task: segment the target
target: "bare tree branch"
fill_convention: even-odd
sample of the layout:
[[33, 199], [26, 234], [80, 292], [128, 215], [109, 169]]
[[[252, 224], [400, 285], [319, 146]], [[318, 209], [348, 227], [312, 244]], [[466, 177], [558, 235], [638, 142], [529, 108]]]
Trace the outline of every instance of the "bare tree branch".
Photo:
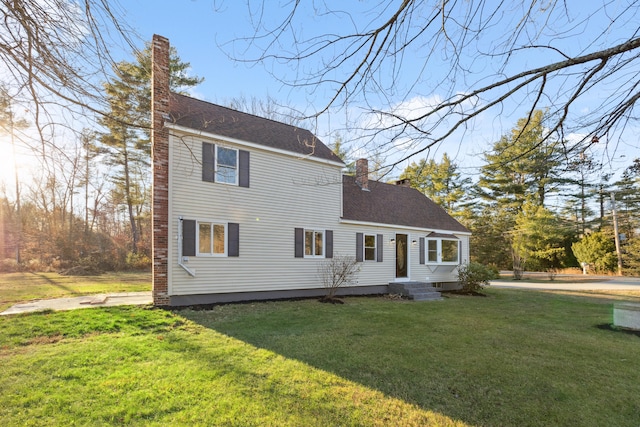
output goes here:
[[[346, 126], [372, 151], [383, 146], [390, 150], [402, 140], [410, 141], [398, 152], [390, 166], [394, 166], [472, 128], [476, 120], [512, 114], [516, 117], [530, 116], [539, 108], [548, 111], [545, 141], [553, 135], [580, 134], [582, 139], [567, 146], [568, 150], [584, 149], [596, 137], [619, 137], [628, 120], [636, 121], [634, 109], [639, 96], [637, 85], [640, 75], [640, 29], [637, 24], [640, 0], [631, 0], [623, 5], [610, 0], [597, 4], [570, 4], [561, 0], [508, 2], [442, 0], [436, 3], [417, 0], [397, 0], [341, 8], [311, 1], [312, 11], [299, 1], [284, 4], [283, 19], [271, 30], [263, 16], [255, 16], [253, 35], [231, 41], [222, 47], [237, 61], [288, 65], [292, 73], [282, 73], [279, 67], [276, 78], [284, 84], [308, 89], [313, 103], [322, 102], [308, 117], [315, 117], [337, 110], [362, 111]], [[419, 112], [399, 108], [418, 96], [439, 100], [426, 106]], [[327, 21], [328, 31], [315, 33], [303, 24], [312, 12], [314, 20]]]
[[87, 121], [87, 116], [104, 115], [105, 108], [103, 82], [109, 80], [114, 62], [111, 55], [115, 43], [122, 44], [133, 50], [132, 33], [124, 24], [116, 3], [105, 0], [82, 0], [78, 2], [67, 0], [0, 0], [0, 74], [12, 97], [29, 111], [42, 145], [41, 151], [43, 155], [48, 147], [57, 145], [52, 138], [52, 124], [66, 114], [65, 123], [74, 119]]

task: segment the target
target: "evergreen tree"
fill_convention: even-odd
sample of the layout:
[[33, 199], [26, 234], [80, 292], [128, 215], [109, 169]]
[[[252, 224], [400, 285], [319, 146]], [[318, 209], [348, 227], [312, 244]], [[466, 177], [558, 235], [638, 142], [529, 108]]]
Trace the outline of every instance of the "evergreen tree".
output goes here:
[[591, 224], [595, 213], [591, 207], [591, 203], [598, 195], [598, 184], [594, 181], [593, 177], [600, 172], [602, 165], [585, 152], [582, 152], [577, 159], [568, 162], [566, 169], [567, 175], [562, 181], [569, 189], [566, 195], [565, 207], [564, 209], [565, 217], [571, 218], [575, 225], [576, 235], [580, 237], [585, 235]]
[[554, 189], [558, 182], [559, 150], [556, 143], [544, 137], [544, 113], [537, 109], [530, 119], [526, 118], [519, 119], [516, 126], [512, 130], [510, 135], [502, 136], [500, 140], [495, 143], [491, 151], [484, 155], [485, 164], [481, 169], [481, 175], [477, 186], [481, 197], [486, 200], [496, 201], [500, 207], [512, 211], [514, 215], [521, 211], [522, 206], [529, 196], [533, 196], [539, 206], [544, 206], [547, 195]]
[[[116, 79], [104, 84], [110, 112], [98, 121], [109, 131], [101, 135], [100, 141], [110, 152], [109, 165], [115, 168], [112, 177], [114, 186], [112, 199], [126, 208], [131, 234], [131, 252], [138, 253], [142, 230], [140, 222], [144, 213], [149, 212], [150, 208], [148, 187], [150, 147], [151, 64], [151, 47], [148, 43], [144, 50], [136, 53], [136, 62], [123, 61], [115, 65]], [[170, 87], [172, 91], [180, 91], [203, 82], [201, 78], [188, 76], [187, 71], [190, 65], [181, 61], [177, 54], [176, 50], [172, 48], [170, 54]]]
[[401, 179], [409, 179], [412, 187], [417, 189], [449, 212], [452, 216], [460, 217], [465, 204], [469, 199], [469, 190], [471, 183], [471, 178], [462, 178], [457, 164], [453, 163], [445, 152], [440, 163], [432, 160], [421, 159], [418, 163], [414, 162], [405, 169], [400, 176]]
[[585, 236], [579, 241], [572, 245], [572, 250], [578, 261], [579, 262], [588, 264], [598, 273], [610, 272], [615, 270], [617, 263], [617, 257], [615, 251], [615, 246], [613, 240], [605, 235], [603, 232], [595, 232]]
[[515, 227], [512, 234], [512, 246], [517, 258], [522, 262], [522, 266], [530, 269], [547, 271], [560, 268], [566, 256], [564, 246], [565, 234], [559, 220], [554, 213], [544, 207], [531, 202], [526, 202], [517, 217]]
[[621, 246], [623, 266], [625, 274], [639, 275], [640, 271], [640, 235], [638, 232], [640, 229], [640, 158], [636, 158], [630, 166], [626, 168], [622, 174], [621, 179], [614, 184], [614, 191], [618, 216], [619, 231], [621, 235]]
[[345, 163], [346, 167], [345, 173], [348, 175], [355, 175], [355, 161], [351, 160], [347, 150], [344, 146], [342, 137], [340, 135], [336, 135], [334, 142], [331, 144], [329, 144], [329, 148]]
[[535, 206], [544, 206], [548, 194], [557, 188], [561, 181], [559, 177], [560, 151], [555, 141], [545, 138], [544, 113], [538, 109], [528, 118], [520, 119], [509, 135], [502, 136], [484, 156], [485, 164], [481, 169], [481, 175], [474, 189], [477, 196], [485, 206], [484, 211], [495, 212], [491, 217], [499, 220], [490, 227], [472, 228], [477, 244], [489, 248], [504, 257], [500, 264], [505, 264], [510, 252], [515, 273], [522, 269], [523, 253], [518, 242], [514, 240], [518, 216], [522, 214], [525, 203], [529, 203]]
[[513, 227], [513, 218], [507, 211], [498, 209], [497, 204], [493, 204], [481, 205], [480, 211], [474, 212], [465, 220], [465, 224], [472, 232], [470, 239], [470, 256], [472, 261], [495, 266], [500, 269], [512, 269], [512, 264], [511, 247], [508, 235], [509, 230]]
[[635, 159], [632, 164], [623, 171], [621, 179], [614, 183], [614, 190], [618, 215], [619, 231], [624, 234], [629, 238], [634, 237], [638, 228], [640, 227], [640, 159]]
[[636, 276], [640, 276], [640, 236], [635, 236], [624, 241], [622, 256], [623, 266], [625, 274]]

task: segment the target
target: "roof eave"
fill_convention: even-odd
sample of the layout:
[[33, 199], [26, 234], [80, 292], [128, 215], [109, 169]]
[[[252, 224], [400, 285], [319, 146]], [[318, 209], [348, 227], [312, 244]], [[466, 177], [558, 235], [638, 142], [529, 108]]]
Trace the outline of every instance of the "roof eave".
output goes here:
[[410, 230], [425, 232], [433, 232], [447, 234], [453, 234], [457, 235], [470, 236], [472, 233], [469, 231], [459, 231], [448, 229], [441, 229], [426, 227], [422, 227], [410, 226], [398, 224], [390, 224], [384, 223], [363, 221], [341, 218], [339, 222], [346, 224], [390, 228]]

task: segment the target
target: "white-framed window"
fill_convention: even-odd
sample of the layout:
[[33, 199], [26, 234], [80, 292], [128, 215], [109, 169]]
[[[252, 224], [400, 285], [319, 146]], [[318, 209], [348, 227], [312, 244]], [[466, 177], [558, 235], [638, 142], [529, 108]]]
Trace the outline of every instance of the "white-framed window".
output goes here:
[[324, 231], [318, 230], [314, 230], [304, 229], [304, 257], [324, 257]]
[[236, 149], [216, 145], [216, 151], [215, 180], [216, 182], [237, 185], [238, 183], [238, 150]]
[[426, 263], [433, 263], [459, 264], [460, 258], [460, 241], [458, 240], [441, 238], [435, 239], [426, 239]]
[[365, 234], [363, 239], [364, 249], [364, 261], [377, 261], [376, 242], [376, 235], [369, 235]]
[[196, 235], [197, 239], [196, 246], [198, 256], [225, 256], [227, 253], [227, 241], [226, 237], [227, 231], [227, 223], [221, 223], [198, 221], [197, 224], [197, 231]]
[[438, 240], [434, 239], [430, 239], [428, 240], [427, 241], [427, 262], [436, 263], [438, 262]]
[[202, 180], [206, 182], [212, 182], [238, 186], [245, 188], [250, 188], [250, 151], [232, 148], [202, 141]]

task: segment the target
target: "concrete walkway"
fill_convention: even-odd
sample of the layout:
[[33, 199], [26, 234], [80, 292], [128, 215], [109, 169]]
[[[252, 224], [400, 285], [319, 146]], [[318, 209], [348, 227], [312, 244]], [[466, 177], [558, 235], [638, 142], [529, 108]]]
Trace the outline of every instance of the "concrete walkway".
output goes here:
[[146, 292], [116, 293], [104, 294], [100, 294], [77, 297], [40, 300], [35, 300], [15, 305], [0, 314], [1, 315], [7, 315], [48, 310], [55, 310], [57, 311], [84, 308], [126, 305], [144, 305], [152, 303], [152, 296], [150, 291]]

